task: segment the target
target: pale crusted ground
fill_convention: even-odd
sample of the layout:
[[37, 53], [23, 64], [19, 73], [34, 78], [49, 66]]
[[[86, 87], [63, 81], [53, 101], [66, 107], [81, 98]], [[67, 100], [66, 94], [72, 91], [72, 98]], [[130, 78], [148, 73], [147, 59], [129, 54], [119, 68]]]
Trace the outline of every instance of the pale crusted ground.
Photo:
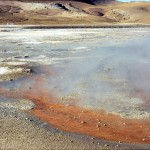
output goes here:
[[4, 61], [0, 62], [0, 82], [5, 81], [9, 81], [10, 79], [10, 81], [19, 77], [23, 77], [24, 76], [32, 74], [30, 73], [32, 72], [27, 63], [23, 63], [23, 64], [20, 62], [2, 62]]
[[[66, 133], [47, 125], [46, 123], [42, 122], [37, 119], [22, 112], [25, 108], [27, 110], [35, 106], [26, 100], [5, 100], [4, 97], [0, 97], [0, 144], [0, 148], [6, 150], [10, 149], [14, 150], [19, 149], [39, 150], [48, 149], [95, 149], [117, 149], [149, 149], [149, 145], [129, 145], [125, 144], [113, 143], [106, 141], [99, 140], [84, 136], [70, 133]], [[4, 82], [5, 79], [3, 78], [6, 73], [8, 73], [8, 68], [12, 69], [17, 68], [24, 68], [25, 73], [30, 66], [27, 62], [37, 62], [39, 63], [50, 62], [51, 59], [50, 56], [57, 57], [61, 60], [61, 56], [63, 60], [65, 54], [67, 58], [73, 54], [79, 53], [82, 51], [89, 51], [88, 44], [82, 45], [76, 43], [76, 42], [81, 40], [85, 36], [84, 32], [88, 33], [86, 29], [81, 35], [80, 31], [77, 35], [77, 31], [73, 31], [65, 32], [65, 38], [68, 32], [68, 36], [65, 40], [57, 38], [63, 36], [63, 32], [56, 31], [51, 33], [52, 38], [46, 36], [45, 40], [48, 44], [44, 46], [40, 46], [41, 39], [36, 38], [37, 33], [42, 36], [41, 32], [37, 32], [33, 34], [31, 39], [27, 38], [29, 32], [26, 33], [26, 37], [22, 32], [13, 31], [12, 33], [7, 30], [5, 30], [1, 36], [0, 42], [3, 43], [0, 47], [1, 57], [1, 78]], [[124, 39], [120, 40], [118, 44], [121, 42], [125, 42], [129, 40], [133, 34], [137, 36], [135, 38], [146, 36], [149, 34], [149, 29], [141, 29], [143, 30], [135, 29], [132, 32], [125, 28], [124, 32], [128, 35], [125, 34]], [[67, 47], [70, 51], [71, 55], [65, 47], [60, 49], [53, 54], [53, 51], [57, 49], [57, 42], [63, 43], [68, 42], [68, 39], [75, 42], [74, 44], [78, 47], [70, 48], [72, 47]], [[124, 30], [118, 31], [116, 28], [116, 31], [112, 32], [112, 30], [107, 30], [107, 35], [102, 35], [102, 31], [98, 31], [101, 36], [97, 37], [104, 37], [109, 41], [106, 37], [108, 37], [109, 33], [114, 33], [112, 35], [115, 44], [117, 44], [118, 39], [120, 39], [120, 34]], [[93, 33], [98, 32], [93, 30], [94, 31], [89, 32], [87, 38], [89, 43], [93, 37]], [[43, 57], [39, 60], [38, 54], [41, 54], [41, 49], [49, 59], [48, 60]], [[18, 74], [12, 72], [8, 79], [10, 80], [13, 75], [18, 78]], [[16, 35], [12, 42], [10, 34], [11, 35]], [[102, 45], [106, 41], [102, 41], [98, 43]], [[47, 53], [47, 49], [51, 49], [51, 53]], [[60, 55], [59, 50], [61, 50], [64, 55]], [[23, 74], [23, 76], [30, 75], [30, 71], [28, 75], [28, 73]], [[76, 32], [77, 36], [71, 36]], [[28, 58], [24, 58], [26, 52]], [[140, 31], [143, 34], [139, 34]], [[82, 47], [86, 45], [88, 47]], [[0, 85], [5, 85], [4, 83]], [[53, 41], [54, 45], [51, 42]], [[38, 46], [35, 44], [39, 44]], [[13, 87], [14, 89], [17, 87]], [[48, 46], [51, 45], [51, 47]], [[73, 59], [73, 57], [70, 58]]]

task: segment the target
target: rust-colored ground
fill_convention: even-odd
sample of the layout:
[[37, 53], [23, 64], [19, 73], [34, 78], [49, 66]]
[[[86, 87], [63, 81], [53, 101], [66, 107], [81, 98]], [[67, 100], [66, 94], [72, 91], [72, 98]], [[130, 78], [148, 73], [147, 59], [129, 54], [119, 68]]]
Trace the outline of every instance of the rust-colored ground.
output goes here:
[[121, 141], [129, 143], [150, 143], [150, 121], [148, 120], [144, 120], [140, 119], [134, 120], [122, 118], [118, 115], [110, 114], [102, 111], [100, 112], [96, 112], [80, 108], [76, 106], [67, 106], [63, 104], [58, 103], [54, 103], [54, 101], [52, 101], [56, 98], [50, 94], [47, 90], [43, 88], [44, 80], [45, 79], [37, 77], [35, 78], [34, 78], [37, 82], [34, 83], [29, 90], [20, 90], [13, 92], [3, 88], [0, 88], [0, 94], [3, 95], [10, 97], [21, 98], [26, 98], [31, 100], [36, 104], [36, 108], [35, 108], [29, 112], [38, 117], [42, 120], [47, 122], [60, 129], [65, 131], [81, 133], [86, 134], [102, 139], [110, 140], [115, 141]]

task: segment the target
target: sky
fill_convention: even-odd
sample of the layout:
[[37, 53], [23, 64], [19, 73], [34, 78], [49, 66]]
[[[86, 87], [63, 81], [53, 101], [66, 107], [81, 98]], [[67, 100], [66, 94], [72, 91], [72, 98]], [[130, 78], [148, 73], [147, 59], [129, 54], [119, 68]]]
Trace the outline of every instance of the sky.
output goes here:
[[117, 0], [120, 1], [124, 2], [137, 1], [145, 1], [150, 2], [150, 0]]

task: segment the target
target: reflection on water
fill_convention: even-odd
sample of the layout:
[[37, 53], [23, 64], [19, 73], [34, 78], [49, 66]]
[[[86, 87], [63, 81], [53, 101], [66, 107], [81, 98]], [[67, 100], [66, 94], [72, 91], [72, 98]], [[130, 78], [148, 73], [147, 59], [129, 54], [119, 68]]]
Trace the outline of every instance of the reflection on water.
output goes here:
[[[33, 68], [33, 70], [37, 73], [36, 75], [43, 79], [43, 86], [51, 93], [57, 96], [56, 97], [55, 101], [67, 104], [71, 104], [91, 109], [98, 110], [104, 109], [109, 112], [117, 113], [130, 118], [144, 118], [150, 116], [150, 57], [149, 38], [143, 38], [142, 35], [149, 35], [150, 32], [146, 32], [143, 28], [140, 33], [136, 28], [127, 33], [122, 29], [116, 29], [115, 33], [111, 28], [104, 31], [94, 30], [89, 32], [83, 30], [82, 32], [69, 32], [64, 35], [64, 37], [61, 37], [61, 42], [54, 45], [48, 41], [49, 33], [47, 37], [42, 36], [38, 44], [37, 51], [35, 49], [35, 45], [30, 45], [31, 52], [26, 51], [32, 57], [27, 60], [29, 61], [41, 59], [39, 60], [51, 65], [47, 66], [41, 66], [41, 69]], [[29, 89], [37, 80], [34, 81], [33, 78], [25, 78], [25, 79], [2, 84], [0, 85], [10, 88], [19, 89]], [[50, 60], [54, 60], [56, 64], [50, 64]], [[76, 38], [72, 38], [68, 40], [74, 33]], [[22, 87], [24, 81], [29, 83]], [[61, 35], [56, 33], [55, 38]], [[41, 89], [38, 86], [37, 91]], [[65, 42], [62, 44], [63, 38]], [[133, 36], [138, 35], [138, 38]], [[53, 72], [52, 74], [48, 72]]]

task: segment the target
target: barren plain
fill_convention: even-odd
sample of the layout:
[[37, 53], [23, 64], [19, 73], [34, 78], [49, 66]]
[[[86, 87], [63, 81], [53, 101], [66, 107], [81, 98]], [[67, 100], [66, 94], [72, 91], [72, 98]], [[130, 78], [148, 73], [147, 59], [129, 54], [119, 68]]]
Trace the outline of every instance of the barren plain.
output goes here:
[[90, 3], [86, 1], [66, 1], [62, 0], [58, 1], [54, 0], [55, 1], [40, 0], [42, 1], [26, 0], [19, 1], [9, 0], [0, 0], [0, 24], [19, 24], [23, 25], [28, 24], [36, 25], [61, 26], [71, 26], [69, 27], [76, 26], [105, 26], [109, 25], [113, 26], [118, 25], [130, 25], [134, 26], [139, 25], [150, 25], [150, 2], [137, 2], [123, 3], [115, 1], [109, 1], [109, 2], [102, 0], [98, 1], [95, 3]]
[[0, 3], [0, 136], [0, 149], [5, 150], [42, 150], [46, 149], [51, 150], [83, 149], [87, 150], [110, 149], [150, 149], [150, 52], [149, 44], [150, 40], [150, 2], [137, 2], [123, 3], [112, 0], [59, 0], [1, 0]]
[[149, 86], [150, 80], [149, 76], [150, 72], [149, 62], [150, 58], [149, 51], [150, 28], [110, 28], [58, 29], [30, 29], [29, 26], [20, 26], [2, 25], [0, 28], [0, 116], [0, 143], [1, 149], [56, 149], [150, 149], [150, 119]]

